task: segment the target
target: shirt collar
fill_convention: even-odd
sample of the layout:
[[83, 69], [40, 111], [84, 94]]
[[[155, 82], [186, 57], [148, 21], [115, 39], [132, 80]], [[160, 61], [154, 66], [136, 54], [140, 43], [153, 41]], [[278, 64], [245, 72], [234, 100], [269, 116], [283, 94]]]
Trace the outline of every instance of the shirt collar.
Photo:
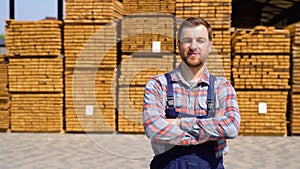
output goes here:
[[[171, 73], [171, 77], [172, 81], [176, 81], [175, 82], [179, 81], [186, 82], [186, 81], [183, 77], [182, 73], [182, 69], [181, 64], [183, 63], [180, 63], [178, 67], [172, 71], [174, 72]], [[209, 72], [206, 66], [207, 65], [203, 65], [205, 66], [202, 78], [198, 80], [197, 84], [203, 83], [207, 83], [205, 84], [209, 85]]]

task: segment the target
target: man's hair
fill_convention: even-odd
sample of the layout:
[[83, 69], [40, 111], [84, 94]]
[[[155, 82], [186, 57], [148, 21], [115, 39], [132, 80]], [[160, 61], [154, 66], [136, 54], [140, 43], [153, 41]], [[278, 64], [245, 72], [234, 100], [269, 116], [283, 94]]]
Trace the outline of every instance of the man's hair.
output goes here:
[[212, 40], [212, 28], [210, 24], [205, 20], [204, 19], [199, 17], [200, 18], [196, 18], [192, 17], [190, 18], [188, 18], [183, 21], [180, 26], [178, 32], [178, 37], [179, 41], [182, 33], [183, 28], [188, 27], [194, 27], [202, 25], [206, 27], [208, 32], [208, 37], [211, 42]]

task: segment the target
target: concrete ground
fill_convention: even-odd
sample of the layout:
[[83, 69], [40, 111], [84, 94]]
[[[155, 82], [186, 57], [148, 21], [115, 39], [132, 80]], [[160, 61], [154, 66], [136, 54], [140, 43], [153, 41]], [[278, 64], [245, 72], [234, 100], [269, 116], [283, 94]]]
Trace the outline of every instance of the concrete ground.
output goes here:
[[[152, 158], [152, 152], [149, 141], [144, 135], [122, 134], [70, 134], [48, 133], [0, 133], [0, 168], [7, 169], [11, 168], [16, 169], [33, 169], [37, 168], [48, 169], [70, 168], [83, 169], [87, 168], [112, 169], [147, 169]], [[289, 137], [265, 136], [239, 136], [238, 138], [228, 141], [230, 148], [230, 152], [224, 157], [224, 164], [227, 169], [300, 169], [300, 136]]]

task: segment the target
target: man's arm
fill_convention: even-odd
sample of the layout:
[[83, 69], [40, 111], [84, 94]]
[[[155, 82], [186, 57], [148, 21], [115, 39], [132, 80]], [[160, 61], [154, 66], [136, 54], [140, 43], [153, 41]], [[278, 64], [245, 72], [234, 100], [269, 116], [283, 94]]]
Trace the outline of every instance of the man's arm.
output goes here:
[[238, 106], [237, 98], [235, 90], [232, 85], [226, 80], [222, 82], [218, 82], [222, 84], [214, 90], [217, 95], [218, 100], [219, 98], [220, 109], [216, 112], [216, 116], [213, 118], [204, 119], [188, 118], [182, 118], [180, 125], [181, 129], [190, 133], [195, 137], [201, 140], [202, 139], [212, 140], [227, 139], [238, 137], [238, 133], [240, 124], [240, 114]]
[[[201, 139], [197, 139], [189, 133], [183, 130], [172, 122], [165, 119], [165, 107], [163, 102], [165, 101], [164, 97], [165, 97], [166, 86], [166, 82], [164, 80], [164, 84], [160, 83], [165, 79], [163, 76], [157, 76], [150, 80], [147, 84], [145, 89], [144, 98], [144, 103], [142, 115], [143, 117], [143, 122], [146, 136], [154, 142], [161, 143], [166, 143], [176, 145], [193, 145], [202, 143], [207, 140]], [[156, 78], [161, 78], [160, 81]], [[181, 121], [176, 121], [179, 122]]]

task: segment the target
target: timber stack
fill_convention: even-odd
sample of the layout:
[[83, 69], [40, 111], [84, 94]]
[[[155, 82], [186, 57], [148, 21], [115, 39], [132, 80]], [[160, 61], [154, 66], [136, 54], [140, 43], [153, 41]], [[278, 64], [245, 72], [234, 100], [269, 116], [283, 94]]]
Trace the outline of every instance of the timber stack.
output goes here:
[[150, 1], [126, 0], [123, 1], [125, 17], [121, 20], [120, 27], [120, 35], [121, 43], [120, 47], [121, 51], [119, 59], [118, 74], [118, 103], [117, 107], [118, 111], [118, 121], [117, 128], [119, 132], [133, 133], [140, 133], [144, 132], [142, 121], [142, 113], [143, 99], [145, 86], [148, 80], [155, 75], [164, 73], [170, 71], [174, 68], [174, 62], [175, 58], [174, 53], [174, 47], [175, 37], [174, 39], [175, 24], [174, 20], [175, 0], [158, 0]]
[[114, 100], [116, 83], [114, 79], [117, 62], [117, 20], [121, 18], [123, 14], [123, 7], [122, 3], [116, 0], [106, 0], [102, 1], [94, 0], [66, 0], [66, 13], [64, 31], [65, 79], [65, 84], [66, 132], [113, 132], [115, 129], [115, 104]]
[[10, 97], [8, 87], [8, 65], [6, 61], [6, 57], [4, 54], [0, 54], [0, 78], [1, 76], [0, 83], [0, 131], [8, 131], [10, 128], [10, 114], [9, 110], [10, 106]]
[[290, 55], [290, 43], [289, 32], [288, 30], [276, 29], [273, 27], [257, 26], [251, 30], [237, 30], [232, 37], [233, 65], [232, 71], [233, 77], [233, 83], [238, 95], [240, 111], [242, 120], [241, 124], [240, 133], [246, 135], [287, 135], [286, 113], [288, 93], [290, 88], [289, 83], [289, 69], [290, 63], [289, 59]]
[[300, 134], [300, 22], [298, 22], [293, 24], [286, 27], [286, 29], [290, 31], [291, 41], [291, 72], [290, 70], [291, 76], [291, 88], [289, 102], [290, 100], [290, 112], [289, 117], [291, 133], [292, 135]]
[[11, 115], [11, 131], [50, 132], [57, 132], [63, 130], [63, 60], [61, 56], [62, 43], [61, 30], [62, 22], [57, 20], [23, 21], [7, 20], [6, 35], [6, 40], [7, 56], [9, 60], [8, 69], [8, 75], [9, 91], [11, 95], [11, 105], [10, 109]]

